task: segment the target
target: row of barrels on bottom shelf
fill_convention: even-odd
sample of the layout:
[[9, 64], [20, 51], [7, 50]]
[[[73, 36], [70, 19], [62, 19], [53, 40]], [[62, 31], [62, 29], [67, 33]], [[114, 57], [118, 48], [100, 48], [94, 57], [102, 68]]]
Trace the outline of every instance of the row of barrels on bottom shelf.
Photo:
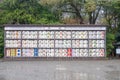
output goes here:
[[33, 49], [6, 49], [6, 57], [104, 57], [105, 55], [105, 50], [103, 49], [74, 49], [68, 48], [70, 49], [41, 49], [35, 48]]

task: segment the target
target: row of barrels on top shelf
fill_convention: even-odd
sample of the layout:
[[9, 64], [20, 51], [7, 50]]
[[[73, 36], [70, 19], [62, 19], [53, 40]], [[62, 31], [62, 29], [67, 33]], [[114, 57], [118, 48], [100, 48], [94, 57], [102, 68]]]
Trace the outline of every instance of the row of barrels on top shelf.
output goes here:
[[43, 39], [55, 39], [53, 38], [60, 39], [72, 39], [70, 38], [77, 39], [89, 39], [87, 38], [92, 39], [104, 39], [105, 35], [105, 31], [71, 31], [73, 32], [69, 31], [37, 31], [39, 32], [35, 31], [6, 31], [5, 35], [6, 34], [5, 38], [6, 37], [8, 39], [22, 39], [20, 38], [25, 39], [38, 39], [36, 38]]

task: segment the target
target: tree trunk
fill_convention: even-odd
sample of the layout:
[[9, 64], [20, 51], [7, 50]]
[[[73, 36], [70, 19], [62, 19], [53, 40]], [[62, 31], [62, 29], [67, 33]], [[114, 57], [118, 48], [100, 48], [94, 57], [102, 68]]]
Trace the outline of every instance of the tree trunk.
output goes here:
[[89, 24], [93, 24], [93, 19], [92, 12], [88, 13], [89, 15]]
[[101, 9], [101, 5], [96, 13], [95, 11], [92, 12], [87, 13], [89, 14], [89, 24], [95, 24], [98, 17], [99, 13]]
[[80, 24], [84, 24], [83, 21], [83, 19], [80, 13], [80, 11], [77, 7], [77, 5], [76, 7], [73, 3], [69, 4], [74, 8], [76, 12], [75, 13], [78, 18], [79, 18], [80, 22]]

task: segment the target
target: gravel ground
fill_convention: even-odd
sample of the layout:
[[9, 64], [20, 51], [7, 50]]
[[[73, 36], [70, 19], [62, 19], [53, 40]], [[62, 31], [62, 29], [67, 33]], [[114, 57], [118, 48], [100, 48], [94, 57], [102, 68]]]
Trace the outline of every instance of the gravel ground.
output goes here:
[[94, 61], [96, 60], [86, 61], [4, 61], [0, 60], [0, 80], [120, 80], [120, 60], [100, 60]]

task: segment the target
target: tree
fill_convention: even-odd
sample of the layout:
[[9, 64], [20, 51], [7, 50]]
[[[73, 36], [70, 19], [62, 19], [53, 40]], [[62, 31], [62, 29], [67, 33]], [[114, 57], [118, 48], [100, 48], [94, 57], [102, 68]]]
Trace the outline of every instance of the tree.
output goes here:
[[[119, 20], [118, 22], [120, 13], [119, 9], [120, 11], [120, 5], [119, 7], [120, 1], [116, 0], [109, 0], [111, 1], [107, 1], [103, 4], [102, 8], [103, 6], [103, 12], [105, 13], [103, 13], [108, 25], [109, 25], [109, 29], [108, 27], [109, 31], [113, 31], [113, 29], [117, 28], [119, 23], [118, 24]], [[117, 31], [116, 29], [115, 31]]]
[[47, 22], [48, 23], [52, 22], [56, 22], [60, 21], [54, 16], [54, 12], [53, 14], [49, 9], [50, 8], [43, 7], [43, 6], [39, 4], [38, 0], [5, 0], [0, 4], [0, 8], [2, 11], [0, 15], [1, 17], [1, 24], [3, 23], [18, 24], [34, 24], [32, 23], [42, 24], [42, 22], [39, 22], [43, 20], [43, 17]]
[[89, 20], [89, 24], [95, 24], [97, 19], [98, 18], [102, 7], [100, 2], [97, 0], [87, 0], [85, 4], [85, 9], [87, 14], [88, 12]]
[[58, 12], [65, 13], [71, 13], [75, 14], [78, 19], [79, 17], [79, 23], [82, 24], [83, 24], [83, 20], [84, 20], [82, 16], [82, 11], [84, 0], [40, 0], [41, 2], [41, 4], [45, 5], [49, 5], [58, 4], [53, 6], [56, 6], [56, 9], [54, 9]]
[[75, 17], [73, 18], [79, 19], [79, 24], [83, 24], [84, 23], [85, 25], [85, 19], [87, 18], [89, 22], [86, 22], [90, 24], [95, 24], [99, 16], [102, 6], [101, 4], [103, 4], [100, 2], [104, 0], [98, 1], [100, 0], [40, 0], [41, 4], [46, 5], [53, 5], [53, 7], [56, 6], [56, 10], [59, 12], [60, 11], [62, 13], [71, 13], [71, 16], [74, 16], [71, 18]]
[[114, 25], [117, 27], [115, 27], [116, 31], [115, 30], [116, 35], [115, 33], [116, 37], [116, 42], [120, 42], [120, 1], [119, 0], [114, 3], [114, 7], [116, 11], [115, 10], [116, 14], [114, 21]]
[[[118, 30], [120, 29], [120, 24], [119, 26], [120, 22], [119, 24], [120, 18], [119, 19], [120, 11], [120, 1], [118, 0], [111, 0], [107, 1], [104, 1], [103, 6], [102, 4], [102, 8], [104, 16], [104, 17], [106, 20], [108, 26], [107, 31], [107, 53], [110, 54], [114, 48], [113, 43], [117, 42], [115, 41], [118, 40], [119, 36]], [[116, 38], [114, 37], [117, 36]]]

